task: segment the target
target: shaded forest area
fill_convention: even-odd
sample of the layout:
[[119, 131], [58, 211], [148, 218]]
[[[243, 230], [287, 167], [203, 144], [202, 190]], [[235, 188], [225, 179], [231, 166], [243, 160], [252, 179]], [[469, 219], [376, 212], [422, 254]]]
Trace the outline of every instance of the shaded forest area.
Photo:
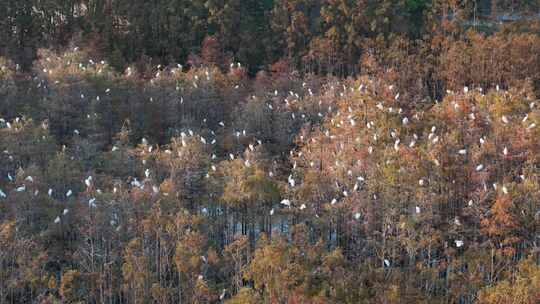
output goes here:
[[540, 300], [540, 32], [539, 1], [335, 0], [154, 0], [86, 0], [0, 0], [0, 303], [434, 303], [537, 304]]

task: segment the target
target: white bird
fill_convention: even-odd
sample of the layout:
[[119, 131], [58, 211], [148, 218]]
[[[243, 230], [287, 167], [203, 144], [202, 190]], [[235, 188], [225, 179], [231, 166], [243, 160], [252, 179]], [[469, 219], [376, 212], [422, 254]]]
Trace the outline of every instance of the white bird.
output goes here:
[[331, 205], [335, 205], [337, 203], [337, 199], [333, 198], [331, 202]]
[[72, 194], [72, 190], [71, 189], [67, 191], [66, 196], [66, 197], [70, 197]]
[[537, 124], [534, 123], [530, 124], [527, 128], [527, 129], [531, 129], [536, 127], [536, 125]]
[[473, 199], [469, 200], [468, 205], [471, 206], [473, 205], [473, 200], [471, 200]]
[[357, 220], [359, 220], [361, 216], [362, 215], [358, 212], [354, 214], [354, 218]]
[[409, 121], [407, 117], [405, 117], [404, 119], [403, 117], [402, 123], [403, 125], [407, 125]]
[[387, 267], [391, 266], [390, 265], [390, 261], [388, 259], [384, 259], [384, 265]]
[[57, 216], [54, 221], [55, 225], [56, 224], [60, 223], [60, 218], [61, 217]]
[[289, 183], [291, 187], [295, 187], [295, 181], [292, 177], [292, 175], [289, 175], [288, 179], [288, 183]]
[[16, 192], [22, 192], [26, 190], [26, 189], [25, 185], [23, 185], [19, 187], [17, 189], [16, 187]]
[[455, 217], [454, 222], [457, 226], [461, 226], [461, 224], [458, 217]]
[[271, 209], [270, 211], [270, 215], [273, 215], [274, 213], [274, 209]]
[[466, 149], [460, 149], [458, 152], [458, 154], [463, 155], [464, 155], [468, 152], [467, 151]]
[[480, 164], [476, 166], [476, 171], [480, 171], [483, 170], [484, 167], [483, 164]]
[[212, 165], [211, 168], [213, 172], [214, 170], [214, 173], [217, 169], [215, 165]]
[[302, 210], [306, 208], [306, 205], [304, 204], [302, 204], [299, 209]]
[[508, 124], [509, 122], [508, 118], [504, 115], [501, 117], [501, 119], [504, 124]]
[[234, 155], [233, 154], [229, 154], [230, 159], [233, 160], [234, 160]]
[[85, 180], [85, 184], [88, 188], [89, 187], [91, 186], [92, 176], [90, 176], [86, 178]]
[[48, 195], [49, 197], [52, 196], [53, 190], [51, 187], [48, 191]]
[[291, 204], [290, 200], [286, 199], [283, 199], [280, 203], [280, 204], [290, 207], [291, 205]]
[[415, 210], [418, 215], [421, 211], [420, 207], [418, 206], [417, 207], [416, 205]]
[[507, 156], [506, 155], [508, 154], [508, 151], [507, 147], [504, 147], [503, 151], [503, 155]]
[[419, 185], [422, 186], [425, 184], [425, 181], [422, 179], [419, 180]]
[[506, 186], [504, 186], [503, 185], [502, 190], [504, 194], [508, 194], [509, 191], [508, 190]]
[[27, 176], [25, 179], [26, 181], [33, 182], [33, 177], [31, 176]]
[[2, 198], [6, 198], [7, 196], [0, 188], [0, 197]]
[[145, 171], [145, 177], [148, 178], [149, 178], [150, 174], [150, 170], [147, 168]]
[[69, 211], [68, 209], [64, 209], [63, 211], [63, 215], [67, 215]]
[[458, 248], [463, 246], [464, 244], [465, 243], [461, 240], [455, 240], [455, 244], [457, 248], [458, 246]]
[[399, 150], [400, 139], [397, 139], [394, 144], [394, 148], [396, 151], [400, 151]]

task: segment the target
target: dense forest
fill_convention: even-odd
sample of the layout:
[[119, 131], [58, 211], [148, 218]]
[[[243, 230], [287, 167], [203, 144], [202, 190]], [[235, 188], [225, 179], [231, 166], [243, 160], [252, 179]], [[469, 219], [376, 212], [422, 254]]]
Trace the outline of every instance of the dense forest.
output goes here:
[[4, 0], [0, 2], [0, 303], [216, 303], [239, 304], [272, 303], [432, 303], [537, 304], [540, 300], [540, 1], [536, 0], [86, 0]]

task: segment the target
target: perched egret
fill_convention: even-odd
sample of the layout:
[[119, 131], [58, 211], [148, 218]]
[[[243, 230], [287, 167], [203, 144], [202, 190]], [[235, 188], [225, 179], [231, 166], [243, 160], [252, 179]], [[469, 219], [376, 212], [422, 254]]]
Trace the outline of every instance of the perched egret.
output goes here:
[[286, 199], [284, 199], [279, 203], [288, 207], [291, 207], [291, 203], [290, 200]]

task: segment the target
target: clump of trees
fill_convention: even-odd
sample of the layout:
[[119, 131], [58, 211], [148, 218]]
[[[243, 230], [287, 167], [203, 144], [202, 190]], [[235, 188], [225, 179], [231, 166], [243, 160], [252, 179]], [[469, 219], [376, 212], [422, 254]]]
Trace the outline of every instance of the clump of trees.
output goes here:
[[31, 77], [20, 79], [23, 73], [5, 59], [1, 86], [14, 102], [2, 103], [0, 173], [0, 301], [8, 303], [64, 301], [126, 303], [136, 302], [237, 303], [285, 302], [327, 303], [388, 302], [460, 302], [501, 303], [511, 298], [521, 303], [537, 302], [539, 207], [537, 158], [540, 117], [533, 83], [524, 79], [514, 87], [482, 83], [449, 90], [441, 100], [410, 101], [411, 95], [391, 80], [400, 78], [392, 70], [350, 79], [314, 76], [300, 77], [280, 64], [272, 71], [250, 79], [241, 64], [218, 67], [202, 60], [199, 67], [163, 66], [140, 68], [131, 65], [123, 74], [79, 49], [72, 49], [64, 53], [42, 50]]
[[[277, 1], [74, 1], [9, 1], [0, 3], [0, 26], [12, 30], [1, 33], [0, 64], [0, 303], [439, 303], [538, 303], [540, 271], [539, 238], [540, 229], [539, 112], [540, 47], [534, 1], [515, 6], [515, 1], [450, 2], [446, 1]], [[513, 10], [514, 21], [501, 25], [501, 14]]]

